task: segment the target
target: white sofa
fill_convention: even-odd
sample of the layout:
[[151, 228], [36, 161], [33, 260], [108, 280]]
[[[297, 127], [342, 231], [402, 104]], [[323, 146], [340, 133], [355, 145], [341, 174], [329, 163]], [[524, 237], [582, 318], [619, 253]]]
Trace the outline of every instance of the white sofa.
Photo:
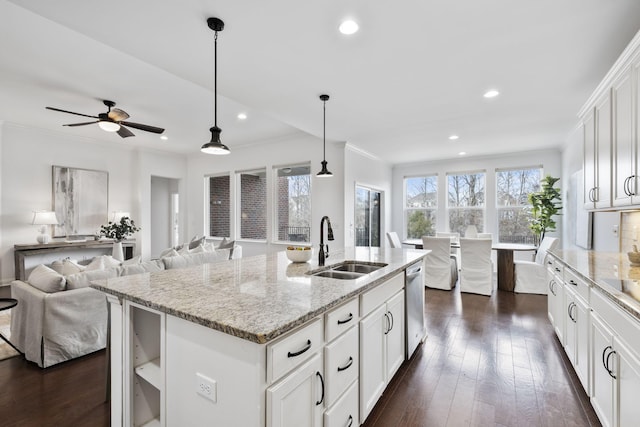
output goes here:
[[[88, 287], [91, 281], [128, 275], [160, 271], [165, 269], [182, 268], [201, 264], [225, 261], [230, 258], [230, 249], [220, 249], [213, 252], [203, 252], [184, 254], [151, 261], [65, 275], [53, 273], [45, 266], [38, 266], [26, 281], [15, 280], [11, 284], [12, 297], [18, 300], [18, 305], [12, 309], [11, 322], [11, 341], [24, 355], [27, 360], [37, 363], [40, 367], [44, 368], [100, 350], [106, 346], [107, 319], [107, 305], [104, 293]], [[241, 250], [234, 254], [234, 258], [242, 254]]]

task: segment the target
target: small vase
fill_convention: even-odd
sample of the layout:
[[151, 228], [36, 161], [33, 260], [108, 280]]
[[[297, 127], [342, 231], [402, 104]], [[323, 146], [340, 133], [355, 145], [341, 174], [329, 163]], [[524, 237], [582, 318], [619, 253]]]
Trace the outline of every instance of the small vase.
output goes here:
[[123, 247], [121, 241], [118, 241], [113, 243], [113, 249], [112, 254], [113, 258], [121, 262], [124, 261]]

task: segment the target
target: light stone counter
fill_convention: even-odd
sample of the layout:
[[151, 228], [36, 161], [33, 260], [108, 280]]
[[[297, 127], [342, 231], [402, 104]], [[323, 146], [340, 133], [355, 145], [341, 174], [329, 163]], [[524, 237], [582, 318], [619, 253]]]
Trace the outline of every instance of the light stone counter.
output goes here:
[[601, 252], [582, 250], [555, 250], [551, 253], [597, 287], [616, 304], [640, 321], [640, 266], [632, 266], [628, 259], [626, 253]]
[[305, 263], [290, 263], [284, 251], [280, 252], [181, 269], [134, 275], [98, 281], [92, 284], [94, 288], [127, 300], [257, 343], [266, 343], [317, 316], [346, 300], [376, 286], [424, 257], [429, 252], [421, 250], [378, 248], [348, 248], [343, 251], [332, 251], [326, 262], [327, 267], [345, 260], [384, 263], [389, 265], [355, 280], [340, 280], [311, 276], [304, 273], [320, 269], [315, 252], [312, 261]]

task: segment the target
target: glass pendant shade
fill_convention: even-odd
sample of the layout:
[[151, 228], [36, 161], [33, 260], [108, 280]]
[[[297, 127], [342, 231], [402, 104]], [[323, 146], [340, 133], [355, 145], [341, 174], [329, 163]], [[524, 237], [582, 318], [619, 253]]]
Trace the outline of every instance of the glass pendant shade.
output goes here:
[[208, 154], [221, 155], [225, 155], [230, 154], [229, 148], [221, 142], [220, 137], [221, 129], [216, 126], [210, 128], [211, 134], [211, 141], [205, 144], [201, 148], [201, 152]]

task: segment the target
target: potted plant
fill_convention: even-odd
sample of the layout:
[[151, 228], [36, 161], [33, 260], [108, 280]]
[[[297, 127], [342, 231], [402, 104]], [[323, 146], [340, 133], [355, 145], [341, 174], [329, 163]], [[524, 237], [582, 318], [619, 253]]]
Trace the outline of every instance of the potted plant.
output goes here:
[[555, 231], [556, 227], [556, 223], [553, 217], [559, 214], [562, 208], [561, 201], [561, 193], [559, 188], [553, 186], [560, 179], [547, 175], [541, 182], [541, 189], [536, 192], [528, 193], [528, 200], [531, 205], [531, 211], [532, 217], [530, 221], [529, 226], [534, 235], [536, 245], [539, 245], [547, 231]]
[[134, 221], [127, 216], [124, 216], [120, 218], [119, 222], [115, 222], [109, 221], [106, 225], [102, 225], [100, 229], [100, 235], [115, 240], [113, 250], [113, 257], [121, 262], [124, 259], [122, 245], [122, 240], [126, 239], [132, 234], [140, 230], [140, 228], [136, 226]]

